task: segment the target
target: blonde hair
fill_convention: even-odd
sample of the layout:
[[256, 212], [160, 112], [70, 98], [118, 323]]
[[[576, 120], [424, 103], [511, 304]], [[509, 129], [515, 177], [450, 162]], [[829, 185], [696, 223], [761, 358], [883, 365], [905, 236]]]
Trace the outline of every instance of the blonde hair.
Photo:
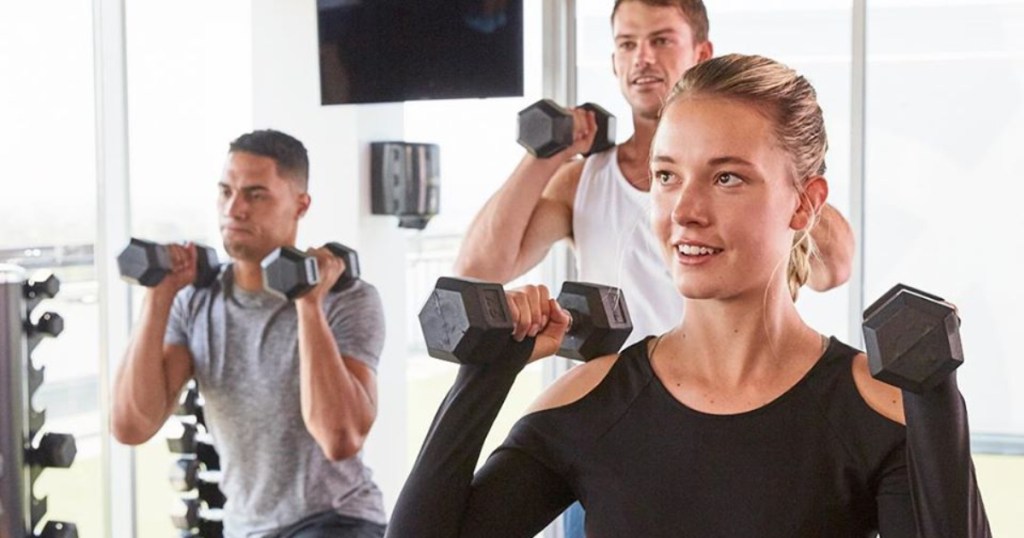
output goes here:
[[[663, 108], [680, 99], [695, 96], [718, 97], [737, 100], [753, 106], [768, 117], [772, 123], [777, 141], [791, 157], [795, 172], [794, 186], [802, 196], [805, 183], [812, 177], [824, 174], [826, 169], [825, 156], [828, 144], [822, 112], [816, 100], [816, 92], [807, 80], [785, 65], [761, 56], [730, 54], [705, 61], [689, 69], [672, 89]], [[795, 234], [787, 270], [787, 280], [792, 298], [796, 300], [798, 292], [810, 277], [812, 257], [817, 256], [817, 250], [810, 233], [818, 218], [816, 211], [806, 227]]]

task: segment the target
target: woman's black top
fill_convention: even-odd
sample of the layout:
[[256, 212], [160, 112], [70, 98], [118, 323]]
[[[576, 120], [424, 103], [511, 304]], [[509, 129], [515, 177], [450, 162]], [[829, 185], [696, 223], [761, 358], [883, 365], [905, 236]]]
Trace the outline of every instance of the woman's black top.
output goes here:
[[964, 488], [964, 492], [932, 492], [915, 459], [931, 461], [927, 447], [908, 447], [907, 428], [878, 414], [865, 403], [853, 381], [852, 363], [857, 351], [833, 338], [821, 358], [796, 385], [769, 404], [749, 412], [727, 415], [706, 414], [686, 406], [673, 397], [652, 370], [645, 340], [625, 350], [599, 385], [576, 403], [525, 415], [479, 471], [473, 474], [481, 445], [515, 377], [532, 350], [532, 341], [513, 345], [487, 366], [464, 366], [439, 411], [395, 509], [388, 537], [532, 537], [576, 499], [585, 507], [587, 537], [819, 537], [863, 537], [881, 534], [886, 538], [917, 537], [919, 528], [938, 528], [943, 536], [989, 536], [967, 446], [966, 414], [954, 382], [952, 390], [963, 416], [961, 446], [952, 470], [967, 475], [946, 489]]

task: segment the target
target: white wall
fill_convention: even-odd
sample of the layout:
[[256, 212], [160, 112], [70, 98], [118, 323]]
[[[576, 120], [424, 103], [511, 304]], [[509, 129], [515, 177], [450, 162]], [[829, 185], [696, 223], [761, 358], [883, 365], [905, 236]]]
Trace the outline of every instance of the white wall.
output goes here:
[[314, 1], [294, 2], [255, 0], [252, 5], [253, 45], [253, 128], [276, 128], [302, 139], [309, 152], [311, 163], [310, 192], [314, 202], [300, 227], [298, 245], [318, 245], [333, 239], [359, 250], [363, 277], [380, 291], [384, 305], [388, 334], [378, 373], [379, 415], [363, 454], [384, 494], [389, 513], [406, 475], [406, 400], [405, 353], [407, 336], [403, 319], [405, 308], [405, 237], [394, 218], [369, 215], [369, 141], [403, 138], [402, 105], [320, 106], [316, 6]]

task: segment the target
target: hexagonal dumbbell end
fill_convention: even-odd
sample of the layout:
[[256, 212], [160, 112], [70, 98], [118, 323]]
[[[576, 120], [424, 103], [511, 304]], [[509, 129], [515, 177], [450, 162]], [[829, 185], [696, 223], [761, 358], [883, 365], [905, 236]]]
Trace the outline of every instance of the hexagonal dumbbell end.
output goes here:
[[179, 399], [179, 404], [176, 408], [174, 414], [180, 416], [184, 416], [195, 415], [198, 411], [200, 407], [199, 396], [198, 391], [194, 388], [188, 387]]
[[632, 331], [633, 327], [623, 293], [617, 288], [596, 284], [577, 282], [564, 282], [557, 300], [560, 306], [568, 311], [572, 317], [572, 325], [563, 340], [558, 355], [573, 359], [586, 361], [600, 356], [618, 352]]
[[890, 384], [919, 394], [932, 388], [963, 363], [963, 354], [959, 331], [959, 320], [954, 309], [938, 297], [899, 283], [865, 310], [863, 325], [865, 344], [871, 373], [875, 378]]
[[153, 242], [135, 238], [131, 238], [129, 245], [118, 255], [117, 262], [120, 274], [123, 279], [133, 284], [149, 287], [157, 285], [170, 271], [172, 266], [170, 256], [166, 247]]
[[74, 438], [71, 434], [53, 433], [48, 432], [41, 436], [38, 446], [30, 451], [27, 459], [30, 464], [48, 468], [68, 468], [73, 464], [77, 451], [76, 443]]
[[194, 489], [197, 485], [200, 463], [196, 457], [183, 456], [172, 462], [169, 468], [168, 478], [173, 489], [180, 492], [185, 492]]
[[197, 441], [195, 449], [197, 458], [204, 468], [209, 471], [216, 471], [220, 470], [219, 454], [217, 453], [216, 449], [212, 444], [202, 441]]
[[51, 520], [46, 523], [43, 529], [38, 536], [38, 538], [78, 538], [77, 526], [72, 523]]
[[32, 327], [31, 334], [44, 334], [53, 337], [59, 336], [62, 332], [64, 328], [63, 318], [59, 314], [52, 312], [45, 312]]
[[56, 296], [60, 290], [60, 281], [54, 274], [50, 273], [44, 278], [38, 279], [33, 279], [26, 282], [23, 289], [23, 295], [25, 299], [31, 300], [35, 299], [52, 298]]
[[196, 442], [197, 428], [195, 425], [185, 422], [180, 422], [183, 429], [181, 436], [167, 439], [167, 445], [170, 452], [177, 454], [192, 454], [196, 452], [197, 440]]
[[567, 110], [549, 99], [541, 99], [518, 113], [518, 143], [528, 150], [533, 155], [540, 158], [547, 158], [570, 146], [573, 138], [573, 117]]
[[[510, 340], [513, 326], [504, 290], [501, 285], [463, 278], [441, 277], [419, 313], [419, 318], [429, 355], [433, 357], [461, 364], [486, 361], [493, 352], [501, 350]], [[483, 357], [479, 352], [484, 349], [489, 350], [488, 357]]]
[[36, 323], [27, 325], [27, 345], [29, 352], [33, 351], [44, 336], [53, 337], [59, 336], [64, 331], [64, 324], [63, 319], [60, 315], [53, 312], [45, 312], [40, 317]]
[[187, 499], [182, 499], [182, 505], [176, 511], [172, 512], [171, 517], [173, 525], [178, 529], [183, 530], [195, 529], [199, 526], [200, 516], [200, 500], [197, 498], [191, 498]]
[[262, 260], [264, 283], [265, 289], [291, 300], [301, 296], [310, 290], [319, 280], [319, 274], [316, 259], [292, 247], [281, 247]]
[[215, 249], [211, 247], [197, 244], [196, 247], [197, 258], [196, 267], [196, 276], [193, 283], [196, 288], [202, 288], [209, 287], [217, 278], [220, 272], [220, 263]]
[[616, 145], [616, 117], [602, 107], [594, 103], [588, 102], [579, 107], [594, 113], [597, 126], [597, 132], [594, 140], [590, 148], [583, 154], [586, 156], [604, 151]]
[[341, 291], [350, 287], [355, 280], [359, 279], [361, 273], [357, 251], [351, 248], [336, 242], [329, 242], [323, 246], [345, 262], [345, 269], [339, 277], [337, 281], [332, 287], [330, 291], [335, 292]]
[[199, 535], [205, 538], [223, 538], [223, 519], [222, 510], [208, 510], [200, 519], [199, 524]]
[[26, 323], [27, 342], [30, 354], [35, 349], [44, 336], [54, 337], [60, 335], [63, 331], [63, 318], [58, 314], [51, 312], [46, 312], [34, 323]]
[[[204, 473], [197, 482], [198, 498], [207, 505], [211, 509], [223, 508], [226, 498], [220, 489], [219, 484], [219, 472], [212, 473]], [[215, 475], [218, 480], [211, 480]]]

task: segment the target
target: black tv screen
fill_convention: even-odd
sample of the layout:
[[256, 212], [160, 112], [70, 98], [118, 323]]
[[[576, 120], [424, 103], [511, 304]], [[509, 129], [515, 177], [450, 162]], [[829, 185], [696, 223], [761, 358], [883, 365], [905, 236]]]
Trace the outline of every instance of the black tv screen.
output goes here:
[[522, 0], [317, 0], [318, 18], [321, 96], [321, 104], [374, 103], [407, 101], [412, 100], [523, 96], [523, 25]]

